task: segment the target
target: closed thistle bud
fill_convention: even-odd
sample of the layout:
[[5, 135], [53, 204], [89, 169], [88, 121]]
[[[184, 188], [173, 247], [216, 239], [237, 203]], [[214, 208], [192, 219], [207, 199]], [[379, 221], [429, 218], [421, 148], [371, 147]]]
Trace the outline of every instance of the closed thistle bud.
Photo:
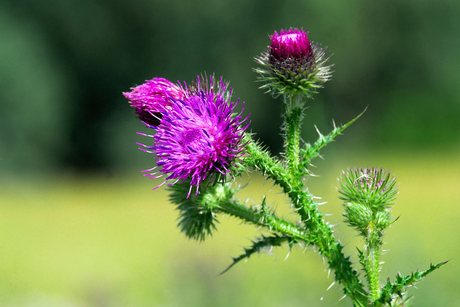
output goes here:
[[348, 224], [355, 227], [365, 235], [370, 227], [382, 230], [390, 225], [390, 208], [393, 204], [398, 192], [395, 179], [389, 172], [382, 169], [370, 168], [357, 168], [344, 173], [341, 182], [339, 192], [341, 194], [340, 199], [344, 201], [345, 210], [344, 215]]
[[291, 29], [287, 30], [281, 30], [279, 35], [276, 31], [270, 38], [271, 44], [266, 51], [256, 58], [256, 62], [264, 67], [254, 69], [260, 76], [260, 80], [266, 83], [260, 88], [265, 89], [276, 97], [282, 94], [294, 95], [297, 94], [305, 95], [309, 97], [316, 92], [317, 89], [322, 87], [322, 84], [331, 79], [331, 65], [326, 65], [328, 58], [323, 48], [311, 43], [308, 39], [308, 34], [302, 29]]
[[382, 169], [372, 168], [357, 168], [355, 169], [349, 169], [346, 173], [344, 172], [339, 193], [342, 194], [341, 199], [347, 202], [358, 202], [366, 205], [374, 211], [381, 211], [393, 204], [398, 192], [395, 177], [391, 176], [390, 172]]

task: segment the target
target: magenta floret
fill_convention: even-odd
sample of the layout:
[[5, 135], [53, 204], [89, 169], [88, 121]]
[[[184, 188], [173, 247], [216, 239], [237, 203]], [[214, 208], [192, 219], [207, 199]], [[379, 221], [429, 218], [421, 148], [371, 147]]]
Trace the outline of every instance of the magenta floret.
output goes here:
[[277, 60], [284, 60], [290, 57], [295, 58], [300, 58], [311, 57], [313, 53], [311, 44], [308, 38], [308, 34], [302, 29], [291, 29], [287, 30], [281, 30], [279, 35], [275, 30], [275, 33], [270, 37], [271, 41], [270, 51], [271, 55]]

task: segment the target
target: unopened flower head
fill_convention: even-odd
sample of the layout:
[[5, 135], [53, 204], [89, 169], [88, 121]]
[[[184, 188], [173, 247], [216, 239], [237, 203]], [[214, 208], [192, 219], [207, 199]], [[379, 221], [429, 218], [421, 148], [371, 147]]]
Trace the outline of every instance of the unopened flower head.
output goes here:
[[342, 194], [341, 199], [347, 202], [356, 202], [367, 206], [372, 209], [384, 209], [393, 204], [398, 192], [395, 177], [391, 176], [390, 172], [382, 169], [372, 168], [358, 168], [354, 169], [349, 169], [342, 177], [339, 193]]
[[154, 145], [149, 147], [157, 156], [157, 166], [161, 170], [146, 175], [151, 176], [161, 173], [167, 175], [166, 180], [182, 181], [189, 180], [190, 188], [197, 186], [196, 194], [201, 183], [208, 178], [219, 178], [220, 176], [231, 175], [236, 159], [244, 154], [243, 134], [249, 123], [242, 127], [242, 123], [248, 118], [242, 120], [241, 113], [235, 116], [234, 109], [238, 102], [231, 102], [224, 98], [223, 94], [227, 89], [227, 85], [221, 80], [219, 85], [220, 91], [208, 91], [200, 90], [194, 94], [189, 92], [183, 100], [176, 100], [171, 109], [166, 112], [162, 112], [163, 118], [159, 126], [155, 127], [157, 132], [154, 136]]
[[293, 95], [300, 94], [310, 96], [327, 81], [331, 78], [330, 66], [326, 65], [328, 58], [324, 49], [310, 42], [308, 38], [308, 34], [302, 29], [291, 29], [287, 30], [281, 30], [279, 34], [275, 31], [271, 37], [271, 44], [266, 52], [256, 58], [256, 62], [262, 65], [264, 68], [256, 68], [255, 71], [260, 74], [260, 80], [266, 83], [261, 87], [276, 96], [283, 94]]
[[172, 108], [174, 100], [184, 99], [186, 93], [179, 86], [164, 78], [155, 78], [151, 80], [148, 80], [143, 84], [133, 88], [131, 92], [122, 93], [130, 101], [131, 106], [135, 108], [140, 119], [149, 126], [158, 126], [162, 117], [161, 112]]

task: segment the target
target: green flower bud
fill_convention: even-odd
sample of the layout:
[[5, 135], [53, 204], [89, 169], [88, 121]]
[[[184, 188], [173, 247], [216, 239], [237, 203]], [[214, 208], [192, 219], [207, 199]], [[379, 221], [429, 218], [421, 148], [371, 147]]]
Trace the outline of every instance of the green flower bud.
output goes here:
[[381, 231], [390, 225], [390, 207], [394, 202], [397, 191], [395, 178], [390, 175], [390, 173], [381, 169], [369, 168], [358, 168], [344, 173], [339, 191], [340, 197], [344, 202], [344, 216], [348, 224], [356, 228], [362, 235], [366, 237], [373, 233], [377, 235], [377, 240], [381, 235]]
[[382, 169], [370, 168], [358, 168], [351, 170], [349, 169], [347, 173], [344, 172], [342, 177], [341, 186], [338, 192], [343, 196], [339, 197], [346, 202], [356, 202], [364, 204], [370, 208], [373, 212], [382, 211], [390, 206], [394, 204], [395, 199], [398, 192], [395, 177], [390, 175], [390, 172]]

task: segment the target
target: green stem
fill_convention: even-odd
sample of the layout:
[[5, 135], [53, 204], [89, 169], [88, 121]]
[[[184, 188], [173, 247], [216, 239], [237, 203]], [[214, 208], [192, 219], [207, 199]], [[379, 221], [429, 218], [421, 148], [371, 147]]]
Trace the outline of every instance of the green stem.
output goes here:
[[288, 167], [292, 176], [296, 179], [298, 176], [298, 168], [300, 161], [300, 141], [301, 125], [303, 117], [303, 107], [301, 103], [302, 97], [299, 95], [289, 96], [285, 95], [284, 98], [288, 107], [286, 108], [285, 123], [284, 129], [286, 134], [285, 139], [286, 156], [288, 164]]
[[293, 203], [298, 202], [300, 206], [309, 207], [308, 213], [310, 220], [304, 220], [305, 227], [310, 231], [312, 240], [319, 249], [320, 254], [328, 260], [329, 268], [334, 271], [336, 280], [343, 284], [345, 294], [351, 298], [356, 306], [368, 306], [368, 300], [365, 289], [359, 279], [357, 272], [352, 267], [351, 261], [342, 252], [343, 246], [334, 238], [331, 227], [323, 221], [323, 214], [317, 210], [317, 205], [313, 200], [313, 196], [301, 187], [292, 185], [294, 186], [293, 191], [288, 194]]
[[312, 238], [319, 249], [320, 254], [328, 260], [329, 267], [334, 271], [337, 281], [341, 282], [344, 287], [345, 294], [351, 297], [356, 306], [366, 306], [368, 301], [363, 285], [359, 281], [357, 272], [353, 269], [349, 258], [344, 255], [342, 251], [343, 247], [333, 236], [331, 227], [325, 223], [322, 213], [317, 209], [318, 205], [313, 199], [313, 195], [309, 193], [305, 187], [302, 178], [304, 173], [299, 169], [300, 159], [300, 130], [304, 107], [301, 100], [303, 98], [298, 95], [291, 98], [286, 109], [285, 129], [286, 133], [286, 155], [289, 168], [289, 176], [277, 178], [276, 182], [280, 182], [282, 186], [289, 186], [291, 189], [286, 194], [290, 197], [291, 201], [298, 210], [306, 229], [310, 231]]
[[241, 204], [232, 198], [230, 199], [223, 200], [219, 203], [218, 210], [222, 211], [235, 217], [258, 226], [266, 227], [272, 231], [273, 231], [287, 235], [295, 239], [303, 241], [309, 245], [311, 244], [310, 234], [299, 227], [295, 225], [266, 212], [256, 211]]
[[[271, 157], [268, 152], [261, 150], [257, 144], [255, 143], [247, 136], [246, 142], [248, 142], [247, 151], [247, 155], [245, 158], [245, 165], [260, 171], [274, 181], [279, 186], [282, 188], [284, 193], [291, 196], [294, 189], [293, 184], [303, 184], [297, 180], [289, 180], [290, 176], [288, 170], [280, 163]], [[310, 220], [310, 208], [306, 207], [307, 203], [303, 203], [299, 201], [293, 201], [298, 213], [304, 222]]]
[[379, 233], [374, 228], [372, 223], [369, 228], [369, 234], [366, 238], [366, 256], [365, 269], [367, 274], [369, 286], [369, 297], [371, 301], [376, 301], [380, 296], [380, 287], [379, 283], [380, 275], [380, 265], [379, 261], [380, 255], [380, 245], [382, 244]]
[[371, 275], [369, 276], [370, 294], [370, 299], [373, 301], [377, 300], [380, 296], [379, 275], [379, 256], [378, 249], [373, 246], [369, 246], [368, 252], [369, 266], [371, 271]]
[[306, 229], [309, 233], [309, 238], [318, 246], [320, 254], [327, 258], [330, 269], [334, 271], [336, 278], [344, 287], [344, 291], [346, 295], [350, 296], [356, 306], [368, 306], [368, 299], [363, 286], [360, 282], [357, 273], [352, 267], [351, 261], [342, 252], [343, 246], [333, 238], [331, 227], [324, 222], [323, 218], [323, 214], [316, 209], [318, 204], [313, 201], [313, 196], [304, 188], [304, 184], [300, 179], [292, 178], [287, 170], [278, 162], [271, 157], [267, 152], [262, 150], [254, 142], [249, 141], [247, 148], [248, 155], [245, 158], [245, 164], [258, 170], [265, 174], [281, 187], [285, 193], [289, 196], [293, 204], [296, 208]]

